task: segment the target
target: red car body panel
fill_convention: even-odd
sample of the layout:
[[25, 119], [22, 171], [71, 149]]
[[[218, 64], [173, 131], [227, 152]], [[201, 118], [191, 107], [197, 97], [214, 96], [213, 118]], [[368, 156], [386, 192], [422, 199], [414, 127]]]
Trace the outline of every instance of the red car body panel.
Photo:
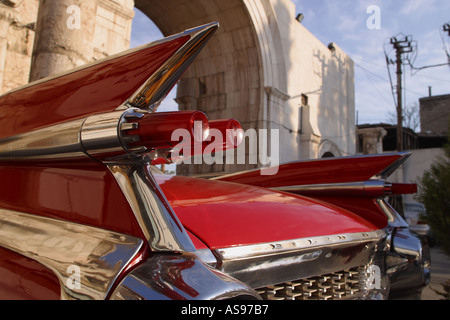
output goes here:
[[0, 247], [0, 289], [0, 300], [56, 300], [60, 299], [60, 288], [59, 281], [52, 271], [35, 261]]
[[155, 176], [172, 207], [183, 224], [188, 229], [212, 249], [259, 243], [266, 243], [292, 239], [296, 239], [328, 235], [373, 231], [377, 229], [375, 225], [348, 211], [322, 202], [293, 195], [245, 185], [173, 176]]
[[77, 223], [90, 225], [96, 227], [108, 229], [142, 238], [142, 233], [127, 202], [110, 173], [103, 165], [92, 163], [88, 165], [57, 167], [35, 166], [0, 166], [0, 176], [11, 183], [0, 185], [0, 208], [26, 212], [44, 217], [61, 219]]

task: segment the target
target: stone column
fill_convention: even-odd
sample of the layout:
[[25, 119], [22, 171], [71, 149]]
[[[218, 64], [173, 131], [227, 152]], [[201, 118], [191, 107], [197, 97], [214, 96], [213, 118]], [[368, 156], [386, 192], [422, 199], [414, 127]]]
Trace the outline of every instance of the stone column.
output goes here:
[[93, 49], [98, 0], [40, 0], [36, 29], [36, 35], [33, 52], [30, 76], [30, 81], [37, 80], [58, 73], [63, 72], [92, 61], [94, 54]]
[[386, 130], [380, 127], [374, 127], [376, 128], [371, 128], [357, 129], [357, 135], [362, 137], [362, 149], [363, 154], [378, 154], [383, 152], [383, 138], [386, 136], [387, 132]]
[[0, 92], [3, 93], [3, 85], [5, 69], [6, 59], [7, 54], [8, 40], [7, 38], [8, 34], [8, 30], [11, 24], [14, 19], [11, 19], [11, 16], [7, 10], [4, 9], [0, 11]]

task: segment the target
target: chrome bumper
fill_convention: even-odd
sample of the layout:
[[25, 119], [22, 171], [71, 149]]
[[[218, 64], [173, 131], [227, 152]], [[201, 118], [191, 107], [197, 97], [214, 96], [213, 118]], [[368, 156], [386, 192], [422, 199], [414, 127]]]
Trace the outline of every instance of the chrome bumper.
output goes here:
[[111, 299], [116, 300], [214, 300], [237, 299], [260, 300], [260, 296], [252, 289], [246, 285], [217, 270], [210, 267], [198, 259], [194, 254], [188, 253], [180, 254], [157, 254], [151, 257], [125, 277], [112, 294]]
[[392, 246], [390, 251], [386, 253], [386, 257], [387, 273], [390, 279], [391, 285], [390, 289], [391, 297], [401, 297], [410, 295], [416, 293], [420, 293], [423, 288], [429, 284], [431, 275], [430, 270], [431, 263], [429, 246], [426, 238], [421, 237], [410, 231], [407, 227], [395, 229], [392, 236]]

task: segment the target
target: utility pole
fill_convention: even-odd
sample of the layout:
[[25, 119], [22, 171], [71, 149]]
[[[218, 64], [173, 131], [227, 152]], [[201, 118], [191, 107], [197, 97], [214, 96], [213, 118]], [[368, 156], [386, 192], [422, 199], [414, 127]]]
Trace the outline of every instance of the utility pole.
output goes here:
[[411, 37], [407, 36], [402, 39], [398, 39], [395, 37], [391, 38], [391, 43], [396, 51], [397, 79], [397, 142], [397, 151], [403, 151], [403, 110], [402, 77], [403, 73], [402, 70], [403, 62], [402, 55], [406, 53], [410, 53], [413, 51]]
[[[447, 33], [450, 38], [450, 23], [447, 23], [443, 25], [443, 31], [446, 32], [447, 32]], [[450, 64], [450, 55], [446, 46], [444, 39], [443, 40], [446, 53], [447, 54], [448, 64]]]
[[397, 81], [397, 149], [399, 152], [403, 150], [403, 116], [402, 89], [403, 91], [402, 84], [402, 69], [401, 50], [396, 49]]
[[444, 24], [443, 27], [443, 31], [448, 33], [449, 37], [450, 35], [450, 23], [446, 23], [448, 24]]

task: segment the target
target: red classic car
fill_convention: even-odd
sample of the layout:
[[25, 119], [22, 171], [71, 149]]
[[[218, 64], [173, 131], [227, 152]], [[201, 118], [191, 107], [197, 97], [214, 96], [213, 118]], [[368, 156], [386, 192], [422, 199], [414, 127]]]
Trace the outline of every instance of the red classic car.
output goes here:
[[[156, 108], [217, 28], [219, 24], [211, 23], [60, 75], [26, 85], [2, 96], [0, 104], [0, 299], [7, 299], [261, 299], [375, 299], [419, 292], [429, 278], [427, 247], [384, 199], [388, 195], [414, 192], [414, 185], [389, 184], [385, 179], [407, 158], [407, 154], [389, 154], [299, 162], [280, 165], [276, 175], [264, 175], [258, 170], [210, 179], [200, 179], [160, 174], [152, 164], [174, 161], [179, 155], [169, 138], [172, 131], [181, 128], [193, 134], [193, 139], [203, 144], [210, 128], [231, 130], [232, 137], [237, 137], [239, 125], [234, 121], [209, 121], [203, 113], [196, 111], [156, 113]], [[201, 124], [200, 135], [192, 131], [196, 122]], [[221, 148], [231, 147], [225, 142]]]

